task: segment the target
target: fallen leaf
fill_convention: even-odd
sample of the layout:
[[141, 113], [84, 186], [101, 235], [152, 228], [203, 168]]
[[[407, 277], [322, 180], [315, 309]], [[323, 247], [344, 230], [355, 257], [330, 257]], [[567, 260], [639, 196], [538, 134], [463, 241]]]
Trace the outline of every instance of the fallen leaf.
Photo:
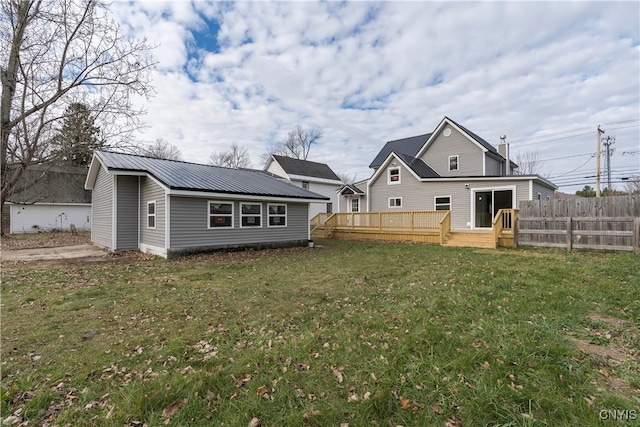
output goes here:
[[363, 395], [364, 400], [369, 400], [371, 396], [371, 392], [369, 392], [367, 391], [364, 395], [364, 397]]
[[176, 401], [164, 408], [162, 412], [163, 417], [168, 418], [169, 418], [175, 415], [181, 408], [184, 402], [182, 401]]
[[260, 426], [260, 421], [257, 417], [253, 417], [250, 422], [249, 421], [248, 427], [256, 427]]
[[235, 376], [231, 375], [232, 379], [234, 380], [234, 384], [239, 388], [243, 386], [245, 384], [251, 379], [251, 375], [249, 374], [244, 374], [237, 378]]
[[444, 412], [443, 408], [438, 405], [434, 404], [435, 405], [431, 405], [430, 408], [434, 413], [440, 415], [444, 413]]
[[257, 395], [257, 396], [261, 397], [267, 393], [268, 391], [268, 387], [267, 389], [266, 385], [263, 385], [258, 388], [256, 393]]
[[611, 377], [610, 376], [610, 374], [604, 369], [600, 369], [598, 372], [602, 375], [606, 377], [607, 378]]
[[342, 383], [344, 379], [342, 372], [341, 372], [337, 369], [333, 369], [332, 374], [337, 378], [338, 382], [338, 383]]
[[409, 399], [403, 398], [401, 397], [400, 399], [401, 407], [404, 411], [405, 410], [409, 411], [413, 409], [413, 405], [411, 404]]

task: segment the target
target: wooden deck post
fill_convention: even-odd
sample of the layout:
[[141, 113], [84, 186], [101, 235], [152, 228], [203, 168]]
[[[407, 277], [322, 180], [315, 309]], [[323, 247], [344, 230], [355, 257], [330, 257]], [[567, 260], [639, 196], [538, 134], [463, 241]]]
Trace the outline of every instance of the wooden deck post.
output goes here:
[[636, 254], [640, 255], [640, 217], [634, 217], [633, 230], [634, 235], [633, 239], [633, 244]]

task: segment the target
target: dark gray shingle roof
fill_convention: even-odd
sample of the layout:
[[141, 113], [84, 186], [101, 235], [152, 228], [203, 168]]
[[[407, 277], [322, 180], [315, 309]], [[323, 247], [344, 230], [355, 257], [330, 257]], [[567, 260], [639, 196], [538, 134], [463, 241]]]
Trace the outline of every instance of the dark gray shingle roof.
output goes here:
[[95, 154], [109, 171], [119, 171], [142, 172], [147, 173], [171, 189], [247, 195], [327, 200], [328, 198], [277, 179], [262, 171], [250, 169], [234, 169], [191, 163], [118, 153], [99, 151]]
[[327, 164], [304, 160], [297, 159], [284, 156], [273, 155], [273, 157], [281, 166], [287, 174], [313, 177], [340, 181], [340, 179]]
[[339, 193], [344, 195], [355, 194], [364, 194], [364, 191], [363, 191], [355, 185], [353, 184], [346, 184], [340, 189]]

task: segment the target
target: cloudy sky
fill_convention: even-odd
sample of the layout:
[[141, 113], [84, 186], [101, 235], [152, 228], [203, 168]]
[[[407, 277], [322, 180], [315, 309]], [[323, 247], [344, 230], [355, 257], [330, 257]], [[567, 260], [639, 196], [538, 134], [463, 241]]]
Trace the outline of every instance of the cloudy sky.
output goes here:
[[150, 1], [114, 2], [112, 12], [126, 30], [158, 46], [153, 53], [158, 64], [152, 80], [157, 93], [150, 101], [139, 100], [147, 109], [147, 129], [139, 138], [151, 142], [160, 137], [179, 148], [185, 161], [206, 163], [211, 153], [226, 151], [234, 142], [249, 150], [254, 168], [263, 168], [262, 156], [270, 145], [283, 140], [294, 125], [322, 128], [324, 134], [319, 145], [312, 148], [309, 160], [327, 163], [335, 172], [365, 179], [372, 173], [367, 167], [386, 141], [431, 132], [446, 115], [496, 146], [504, 133], [513, 153], [537, 155], [547, 176], [565, 192], [574, 192], [587, 184], [595, 186], [597, 126], [605, 130], [603, 137], [615, 137], [610, 167], [615, 188], [623, 188], [622, 178], [640, 173], [640, 2], [437, 2], [433, 1], [413, 2], [192, 2], [175, 0], [166, 2]]

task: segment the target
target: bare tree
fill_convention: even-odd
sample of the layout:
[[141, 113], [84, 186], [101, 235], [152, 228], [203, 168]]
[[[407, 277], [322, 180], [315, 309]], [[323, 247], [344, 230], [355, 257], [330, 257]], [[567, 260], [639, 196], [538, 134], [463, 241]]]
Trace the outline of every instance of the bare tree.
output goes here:
[[131, 108], [131, 95], [151, 96], [150, 70], [153, 65], [150, 53], [151, 46], [144, 40], [130, 40], [122, 33], [117, 23], [110, 17], [107, 7], [98, 0], [5, 0], [0, 3], [0, 53], [0, 72], [2, 91], [0, 106], [1, 172], [0, 210], [4, 210], [4, 205], [29, 165], [48, 164], [53, 154], [51, 143], [57, 125], [65, 115], [65, 108], [81, 101], [91, 112], [101, 130], [101, 139], [108, 140], [110, 146], [116, 147], [130, 141], [131, 133], [142, 126], [140, 119], [144, 111]]
[[640, 175], [635, 175], [630, 177], [628, 181], [625, 183], [624, 188], [625, 192], [631, 195], [635, 195], [636, 194], [640, 195]]
[[336, 173], [336, 174], [344, 184], [354, 184], [356, 181], [357, 177], [357, 173], [350, 174], [346, 173]]
[[543, 162], [540, 160], [538, 152], [534, 151], [521, 151], [516, 154], [515, 162], [518, 166], [518, 168], [514, 170], [514, 174], [519, 175], [534, 175], [547, 176], [548, 172]]
[[272, 154], [285, 156], [303, 160], [307, 160], [311, 147], [318, 144], [320, 139], [323, 135], [323, 131], [318, 128], [306, 128], [298, 124], [294, 128], [289, 131], [286, 140], [271, 147], [270, 147], [265, 155], [265, 160]]
[[173, 160], [182, 160], [182, 154], [179, 148], [161, 138], [157, 138], [153, 143], [146, 147], [142, 150], [142, 154], [146, 156], [160, 159]]
[[230, 150], [226, 152], [212, 153], [209, 158], [209, 163], [213, 165], [231, 168], [251, 168], [251, 163], [247, 148], [239, 146], [235, 141], [231, 146]]

